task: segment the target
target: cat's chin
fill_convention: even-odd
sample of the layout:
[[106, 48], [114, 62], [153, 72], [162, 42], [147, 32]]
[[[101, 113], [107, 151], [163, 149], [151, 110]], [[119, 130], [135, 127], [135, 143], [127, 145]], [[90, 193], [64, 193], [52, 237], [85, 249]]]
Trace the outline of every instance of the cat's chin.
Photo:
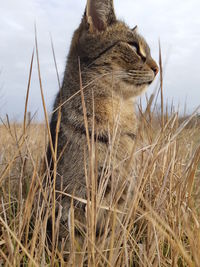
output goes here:
[[129, 99], [133, 100], [134, 102], [136, 98], [141, 95], [145, 93], [147, 90], [149, 86], [148, 84], [142, 84], [144, 85], [139, 85], [135, 86], [135, 84], [133, 87], [133, 85], [129, 87], [129, 91], [128, 89], [124, 95], [124, 98], [128, 100]]
[[145, 85], [141, 85], [137, 86], [138, 90], [138, 95], [136, 96], [138, 96], [146, 92], [149, 86], [149, 84], [143, 84]]

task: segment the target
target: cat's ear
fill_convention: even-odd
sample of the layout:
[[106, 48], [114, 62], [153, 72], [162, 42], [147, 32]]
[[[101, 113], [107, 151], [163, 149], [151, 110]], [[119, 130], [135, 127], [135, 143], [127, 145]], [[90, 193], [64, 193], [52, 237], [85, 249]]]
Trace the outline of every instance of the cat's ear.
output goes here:
[[116, 21], [116, 18], [114, 10], [113, 1], [114, 0], [87, 0], [86, 14], [85, 14], [87, 22], [89, 25], [89, 31], [91, 32], [93, 32], [100, 31], [98, 32], [105, 31], [107, 27]]

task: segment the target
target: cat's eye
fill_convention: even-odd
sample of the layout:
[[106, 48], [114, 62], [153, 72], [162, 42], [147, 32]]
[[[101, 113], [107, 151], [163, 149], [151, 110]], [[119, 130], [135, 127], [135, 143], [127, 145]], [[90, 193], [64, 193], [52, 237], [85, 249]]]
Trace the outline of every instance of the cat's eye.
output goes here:
[[133, 47], [138, 54], [139, 54], [139, 49], [140, 51], [139, 47], [139, 44], [136, 42], [129, 42], [128, 44]]
[[139, 44], [136, 42], [129, 42], [128, 44], [134, 48], [136, 52], [145, 63], [146, 59], [146, 57], [147, 56], [143, 55], [143, 53], [141, 53]]

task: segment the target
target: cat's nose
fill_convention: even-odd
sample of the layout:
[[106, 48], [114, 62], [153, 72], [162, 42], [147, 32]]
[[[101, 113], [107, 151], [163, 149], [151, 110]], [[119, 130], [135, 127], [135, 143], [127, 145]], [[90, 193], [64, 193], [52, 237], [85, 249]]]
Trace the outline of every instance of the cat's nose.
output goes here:
[[158, 73], [159, 71], [159, 68], [155, 61], [154, 60], [151, 64], [151, 68], [154, 73], [155, 77]]
[[147, 63], [154, 73], [155, 77], [159, 71], [159, 68], [156, 62], [152, 59], [150, 59]]
[[156, 76], [159, 71], [159, 68], [156, 63], [153, 67], [152, 65], [152, 69], [155, 75]]

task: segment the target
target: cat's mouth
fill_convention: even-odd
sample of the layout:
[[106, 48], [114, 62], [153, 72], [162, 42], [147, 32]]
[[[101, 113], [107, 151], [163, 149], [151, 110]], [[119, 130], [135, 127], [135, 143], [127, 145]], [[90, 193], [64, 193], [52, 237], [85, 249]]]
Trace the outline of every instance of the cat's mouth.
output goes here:
[[149, 86], [153, 83], [154, 79], [152, 80], [147, 82], [135, 83], [135, 86], [139, 87], [144, 86]]
[[152, 77], [150, 80], [149, 78], [145, 80], [146, 79], [142, 80], [138, 80], [140, 81], [133, 80], [129, 78], [125, 77], [127, 78], [123, 78], [123, 81], [127, 84], [137, 86], [135, 87], [147, 86], [152, 84], [155, 78], [156, 77]]
[[148, 85], [151, 85], [152, 84], [154, 80], [150, 81], [149, 80]]

